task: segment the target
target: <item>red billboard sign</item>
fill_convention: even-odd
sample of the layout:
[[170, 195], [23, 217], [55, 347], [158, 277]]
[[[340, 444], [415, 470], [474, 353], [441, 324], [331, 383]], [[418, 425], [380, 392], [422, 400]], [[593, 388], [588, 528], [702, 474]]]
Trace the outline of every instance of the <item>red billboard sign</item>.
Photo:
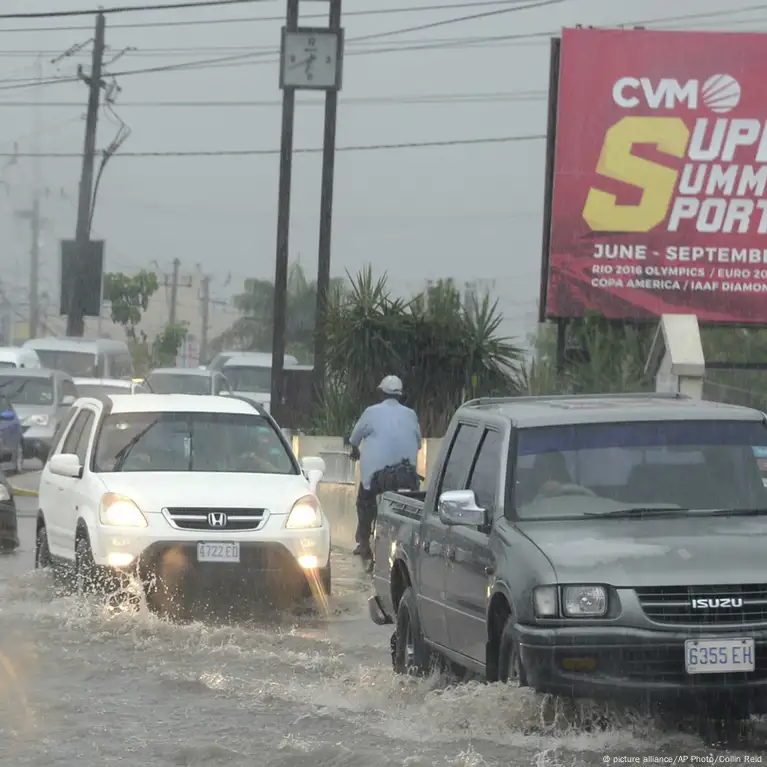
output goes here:
[[610, 319], [650, 319], [664, 313], [691, 313], [708, 323], [767, 323], [767, 35], [753, 34], [627, 30], [573, 29], [562, 33], [557, 93], [556, 140], [553, 157], [548, 263], [544, 271], [545, 316], [567, 318], [595, 311]]

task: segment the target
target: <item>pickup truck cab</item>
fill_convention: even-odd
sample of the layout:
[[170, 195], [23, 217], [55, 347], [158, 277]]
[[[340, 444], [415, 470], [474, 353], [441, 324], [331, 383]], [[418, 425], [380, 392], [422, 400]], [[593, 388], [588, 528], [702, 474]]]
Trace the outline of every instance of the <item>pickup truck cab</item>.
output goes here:
[[493, 681], [517, 682], [543, 692], [579, 697], [659, 699], [680, 702], [711, 698], [733, 700], [739, 711], [755, 713], [767, 709], [767, 496], [757, 460], [767, 446], [767, 418], [757, 410], [661, 394], [478, 399], [462, 405], [453, 418], [425, 493], [385, 493], [380, 500], [375, 539], [374, 594], [369, 603], [371, 618], [378, 624], [395, 623], [391, 646], [395, 672], [425, 674], [436, 661], [446, 660]]

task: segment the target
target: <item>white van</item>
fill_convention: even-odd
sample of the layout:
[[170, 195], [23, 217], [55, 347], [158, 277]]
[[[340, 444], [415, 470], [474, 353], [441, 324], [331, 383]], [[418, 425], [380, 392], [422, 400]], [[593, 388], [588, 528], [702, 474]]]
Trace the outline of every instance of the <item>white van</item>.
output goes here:
[[[271, 353], [246, 352], [233, 355], [227, 358], [221, 370], [235, 393], [247, 395], [263, 405], [266, 410], [270, 411], [271, 385], [271, 369], [272, 357]], [[284, 368], [291, 368], [297, 364], [296, 358], [290, 355], [284, 355]]]
[[107, 339], [88, 340], [79, 338], [54, 338], [36, 338], [25, 341], [23, 347], [34, 350], [45, 368], [63, 371], [74, 377], [111, 378], [132, 378], [134, 374], [133, 361], [126, 341]]
[[31, 348], [10, 346], [8, 347], [0, 347], [0, 368], [28, 368], [39, 369], [43, 367], [39, 355]]

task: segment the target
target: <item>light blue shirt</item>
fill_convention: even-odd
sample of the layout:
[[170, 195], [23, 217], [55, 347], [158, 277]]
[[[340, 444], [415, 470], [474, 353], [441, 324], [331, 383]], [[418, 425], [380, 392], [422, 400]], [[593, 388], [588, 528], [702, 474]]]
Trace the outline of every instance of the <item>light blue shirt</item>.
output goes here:
[[388, 399], [366, 409], [355, 426], [349, 440], [350, 444], [358, 448], [362, 442], [360, 462], [360, 476], [363, 487], [369, 490], [372, 477], [378, 471], [407, 459], [415, 466], [421, 445], [420, 426], [415, 412], [394, 399]]

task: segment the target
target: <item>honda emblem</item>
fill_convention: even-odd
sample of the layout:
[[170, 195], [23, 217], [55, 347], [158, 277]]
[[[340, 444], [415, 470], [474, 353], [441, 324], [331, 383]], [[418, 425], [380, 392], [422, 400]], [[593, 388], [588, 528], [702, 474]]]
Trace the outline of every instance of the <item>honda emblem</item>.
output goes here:
[[208, 523], [210, 527], [217, 528], [222, 528], [226, 526], [227, 522], [227, 517], [225, 513], [221, 512], [210, 512], [208, 515]]

